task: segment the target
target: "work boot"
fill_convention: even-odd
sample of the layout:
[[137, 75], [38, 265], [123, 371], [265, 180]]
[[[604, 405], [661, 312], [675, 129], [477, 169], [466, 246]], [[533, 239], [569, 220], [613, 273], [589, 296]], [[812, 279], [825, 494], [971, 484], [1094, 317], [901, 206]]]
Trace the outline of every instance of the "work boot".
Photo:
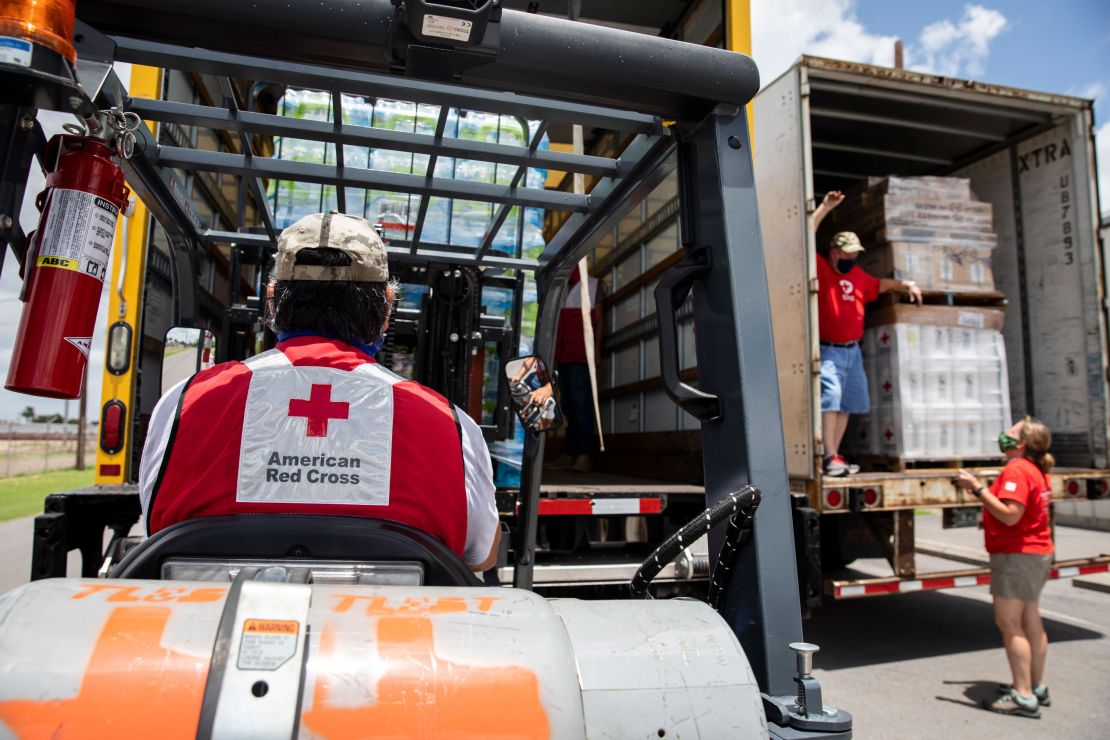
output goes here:
[[579, 455], [574, 460], [571, 470], [577, 472], [587, 473], [592, 471], [592, 463], [590, 457], [587, 455]]
[[567, 471], [571, 469], [575, 463], [576, 459], [575, 457], [568, 454], [565, 454], [557, 459], [545, 465], [546, 469], [554, 471]]
[[1006, 714], [1030, 718], [1041, 718], [1037, 696], [1023, 697], [1017, 694], [1012, 688], [993, 701], [989, 702], [984, 701], [982, 706], [989, 711], [1002, 714]]

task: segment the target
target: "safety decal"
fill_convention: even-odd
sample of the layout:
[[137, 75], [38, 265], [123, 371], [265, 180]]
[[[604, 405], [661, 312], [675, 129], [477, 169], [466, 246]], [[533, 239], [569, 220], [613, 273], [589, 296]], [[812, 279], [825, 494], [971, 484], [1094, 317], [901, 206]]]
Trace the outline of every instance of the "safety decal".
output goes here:
[[89, 355], [91, 347], [91, 337], [65, 337], [65, 340], [77, 348], [87, 359]]
[[237, 664], [238, 669], [272, 671], [279, 668], [296, 654], [300, 624], [296, 620], [246, 619], [243, 625]]
[[424, 15], [421, 35], [448, 39], [463, 42], [469, 41], [473, 25], [472, 21], [431, 14]]
[[0, 36], [0, 63], [11, 64], [24, 67], [30, 67], [33, 52], [31, 43], [22, 39], [4, 36]]
[[49, 211], [36, 261], [37, 266], [65, 269], [78, 272], [101, 281], [105, 280], [119, 210], [114, 204], [96, 195], [77, 190], [58, 188], [51, 191], [48, 207]]

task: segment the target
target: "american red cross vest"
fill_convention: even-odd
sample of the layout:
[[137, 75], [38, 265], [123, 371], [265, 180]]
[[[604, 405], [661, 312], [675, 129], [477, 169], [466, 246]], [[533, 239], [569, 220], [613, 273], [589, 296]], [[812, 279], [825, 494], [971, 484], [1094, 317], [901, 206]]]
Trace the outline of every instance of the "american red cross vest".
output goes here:
[[395, 521], [435, 535], [461, 557], [466, 539], [467, 513], [464, 464], [460, 431], [453, 406], [437, 393], [385, 370], [362, 352], [342, 341], [302, 336], [279, 344], [278, 348], [241, 362], [222, 363], [194, 375], [182, 392], [148, 511], [148, 532], [152, 534], [172, 524], [199, 517], [254, 513], [283, 513], [358, 516]]

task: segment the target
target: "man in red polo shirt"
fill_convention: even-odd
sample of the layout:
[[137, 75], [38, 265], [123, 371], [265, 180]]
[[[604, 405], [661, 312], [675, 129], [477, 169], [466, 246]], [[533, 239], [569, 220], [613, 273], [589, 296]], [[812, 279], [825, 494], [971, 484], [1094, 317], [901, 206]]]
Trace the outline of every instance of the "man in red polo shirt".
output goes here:
[[[838, 232], [828, 245], [818, 245], [817, 264], [819, 332], [821, 360], [821, 400], [825, 474], [832, 476], [844, 476], [858, 471], [858, 467], [847, 463], [838, 451], [851, 415], [869, 412], [869, 393], [859, 345], [864, 329], [865, 305], [885, 292], [902, 292], [920, 305], [922, 293], [913, 280], [875, 278], [854, 264], [864, 248], [854, 232]], [[839, 191], [828, 192], [814, 215], [814, 231], [828, 214], [845, 199]]]
[[389, 281], [386, 248], [370, 223], [361, 218], [334, 212], [305, 216], [279, 236], [271, 294], [271, 324], [279, 339], [276, 348], [241, 362], [227, 362], [205, 369], [166, 392], [152, 414], [140, 469], [140, 496], [148, 534], [192, 518], [242, 514], [292, 513], [376, 518], [402, 523], [436, 536], [477, 572], [490, 568], [496, 559], [499, 531], [490, 458], [480, 428], [463, 412], [430, 389], [392, 373], [375, 362], [394, 302], [395, 284]]

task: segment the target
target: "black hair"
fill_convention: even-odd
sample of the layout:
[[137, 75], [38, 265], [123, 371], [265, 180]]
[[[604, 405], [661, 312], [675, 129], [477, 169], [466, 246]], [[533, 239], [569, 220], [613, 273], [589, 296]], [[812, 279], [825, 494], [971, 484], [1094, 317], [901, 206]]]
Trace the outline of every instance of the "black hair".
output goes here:
[[[314, 331], [358, 344], [370, 344], [380, 336], [393, 307], [386, 290], [395, 286], [389, 283], [377, 283], [345, 281], [280, 280], [275, 283], [271, 305], [270, 325], [275, 332]], [[302, 249], [297, 255], [296, 265], [342, 266], [351, 264], [350, 257], [339, 249], [326, 248]]]

